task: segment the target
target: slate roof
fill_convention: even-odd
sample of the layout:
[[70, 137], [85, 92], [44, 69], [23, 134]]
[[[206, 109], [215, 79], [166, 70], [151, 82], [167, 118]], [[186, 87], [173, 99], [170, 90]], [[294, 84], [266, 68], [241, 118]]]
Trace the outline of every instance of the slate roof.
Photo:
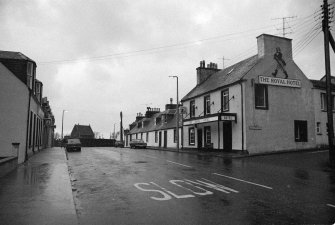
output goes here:
[[24, 60], [28, 60], [34, 62], [34, 61], [20, 52], [5, 51], [1, 51], [0, 49], [0, 58], [5, 59], [11, 59]]
[[215, 73], [210, 76], [204, 81], [192, 89], [187, 95], [183, 97], [181, 101], [185, 101], [189, 99], [193, 98], [206, 93], [230, 84], [232, 84], [242, 79], [253, 66], [257, 64], [260, 60], [257, 55], [255, 55], [226, 68]]
[[72, 132], [71, 131], [71, 136], [75, 136], [75, 134], [81, 136], [90, 136], [94, 137], [94, 134], [92, 129], [89, 124], [88, 126], [86, 125], [79, 125], [79, 124], [74, 126]]
[[[314, 88], [322, 89], [326, 90], [326, 82], [324, 81], [318, 80], [314, 80], [310, 79], [310, 80], [312, 83]], [[335, 90], [335, 85], [333, 84], [332, 83], [331, 87], [334, 92]]]
[[[176, 127], [176, 110], [174, 109], [168, 109], [168, 110], [154, 114], [151, 118], [144, 118], [139, 121], [138, 122], [138, 123], [135, 122], [136, 124], [134, 128], [130, 130], [129, 134], [143, 133], [151, 131], [161, 130], [172, 129]], [[155, 126], [155, 122], [156, 118], [161, 117], [164, 115], [169, 116], [169, 119], [168, 117], [167, 122], [164, 122], [163, 119], [156, 125]], [[137, 124], [143, 121], [145, 121], [143, 128], [142, 127], [140, 128], [137, 127]], [[182, 125], [180, 122], [180, 126]], [[180, 117], [181, 119], [181, 114]]]

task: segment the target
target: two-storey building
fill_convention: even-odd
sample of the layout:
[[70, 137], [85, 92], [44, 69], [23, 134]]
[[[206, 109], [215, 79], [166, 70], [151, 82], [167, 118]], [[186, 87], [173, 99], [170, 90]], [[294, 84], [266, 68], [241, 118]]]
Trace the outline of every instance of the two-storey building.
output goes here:
[[43, 84], [36, 79], [36, 63], [31, 59], [19, 52], [0, 51], [0, 125], [0, 157], [7, 157], [14, 156], [18, 158], [18, 164], [28, 159], [27, 157], [43, 147], [43, 138], [45, 113], [42, 107]]
[[314, 109], [312, 89], [313, 85], [295, 63], [292, 57], [292, 44], [291, 39], [264, 34], [257, 36], [258, 54], [235, 64], [223, 70], [218, 70], [216, 64], [210, 63], [206, 68], [204, 60], [200, 62], [200, 67], [197, 68], [197, 84], [181, 101], [188, 113], [183, 122], [183, 142], [184, 148], [206, 148], [210, 147], [219, 150], [229, 150], [246, 151], [252, 154], [264, 152], [312, 148], [316, 146]]

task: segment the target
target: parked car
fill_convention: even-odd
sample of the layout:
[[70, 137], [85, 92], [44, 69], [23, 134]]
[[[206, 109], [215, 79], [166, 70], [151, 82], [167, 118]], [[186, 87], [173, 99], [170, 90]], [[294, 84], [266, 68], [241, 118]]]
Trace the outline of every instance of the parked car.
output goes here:
[[65, 145], [67, 151], [81, 151], [81, 147], [82, 147], [80, 140], [81, 139], [68, 139], [66, 145], [66, 147]]
[[115, 141], [115, 147], [119, 147], [123, 148], [124, 146], [124, 142], [122, 141]]
[[147, 146], [147, 142], [146, 144], [143, 140], [139, 139], [135, 139], [131, 141], [130, 142], [130, 148], [146, 148]]

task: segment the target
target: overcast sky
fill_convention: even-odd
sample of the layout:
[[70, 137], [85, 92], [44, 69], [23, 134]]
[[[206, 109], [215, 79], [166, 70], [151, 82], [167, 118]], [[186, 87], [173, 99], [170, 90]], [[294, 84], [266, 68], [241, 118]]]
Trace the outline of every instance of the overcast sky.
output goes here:
[[[29, 0], [24, 1], [10, 0], [0, 0], [0, 50], [19, 51], [37, 62], [37, 78], [44, 83], [44, 96], [47, 96], [56, 120], [56, 132], [61, 132], [62, 110], [66, 110], [64, 121], [64, 133], [69, 134], [75, 124], [90, 125], [94, 131], [102, 134], [107, 139], [115, 126], [119, 131], [119, 112], [123, 111], [125, 129], [134, 120], [138, 112], [145, 113], [147, 106], [164, 109], [170, 98], [176, 99], [176, 80], [167, 76], [175, 75], [179, 76], [180, 99], [196, 85], [196, 68], [201, 60], [217, 63], [221, 70], [224, 57], [230, 60], [225, 60], [225, 66], [229, 66], [250, 56], [256, 54], [256, 37], [263, 33], [282, 35], [282, 21], [274, 18], [295, 16], [287, 21], [287, 38], [293, 38], [294, 60], [309, 79], [319, 79], [325, 74], [324, 69], [323, 34], [321, 30], [320, 10], [321, 0], [213, 0], [209, 1], [199, 0], [97, 0], [67, 1]], [[334, 57], [331, 58], [332, 69], [335, 69]]]

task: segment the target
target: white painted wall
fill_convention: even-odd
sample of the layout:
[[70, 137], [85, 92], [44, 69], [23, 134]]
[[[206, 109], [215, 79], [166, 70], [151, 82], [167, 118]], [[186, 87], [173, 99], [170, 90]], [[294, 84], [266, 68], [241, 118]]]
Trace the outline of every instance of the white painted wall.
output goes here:
[[18, 164], [24, 161], [26, 142], [27, 118], [29, 92], [27, 86], [14, 75], [4, 66], [0, 62], [0, 128], [0, 156], [4, 157], [17, 155], [17, 152], [13, 152], [12, 143], [20, 143], [19, 148]]

